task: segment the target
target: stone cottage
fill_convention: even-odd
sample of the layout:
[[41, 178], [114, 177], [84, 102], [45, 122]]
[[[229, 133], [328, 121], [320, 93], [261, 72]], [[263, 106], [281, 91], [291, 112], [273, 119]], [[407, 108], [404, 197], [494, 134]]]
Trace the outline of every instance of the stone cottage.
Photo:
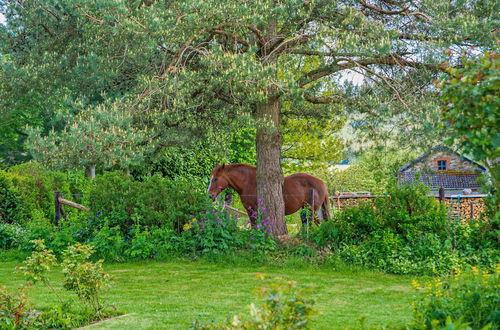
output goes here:
[[444, 188], [445, 196], [462, 194], [463, 195], [479, 193], [482, 188], [478, 180], [479, 176], [487, 170], [484, 167], [477, 163], [443, 146], [436, 146], [428, 153], [422, 155], [413, 161], [399, 169], [398, 174], [398, 182], [409, 182], [411, 183], [420, 182], [431, 187], [431, 194], [439, 195], [439, 188]]

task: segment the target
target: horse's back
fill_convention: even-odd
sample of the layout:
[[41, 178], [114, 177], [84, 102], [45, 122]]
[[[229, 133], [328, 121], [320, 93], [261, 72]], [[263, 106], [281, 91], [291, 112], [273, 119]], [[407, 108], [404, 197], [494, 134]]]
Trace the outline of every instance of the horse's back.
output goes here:
[[309, 174], [305, 173], [295, 173], [295, 174], [284, 177], [285, 183], [290, 182], [298, 183], [303, 185], [306, 186], [321, 187], [325, 187], [326, 189], [326, 184], [320, 179]]
[[284, 186], [285, 194], [302, 193], [300, 192], [307, 193], [311, 189], [315, 190], [320, 194], [324, 196], [328, 194], [327, 187], [325, 183], [320, 179], [311, 175], [304, 173], [295, 173], [284, 178]]

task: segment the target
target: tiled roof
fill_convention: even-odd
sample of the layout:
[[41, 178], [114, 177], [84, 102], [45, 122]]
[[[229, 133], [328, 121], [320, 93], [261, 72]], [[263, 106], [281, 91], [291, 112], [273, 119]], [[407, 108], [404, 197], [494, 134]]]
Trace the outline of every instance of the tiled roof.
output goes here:
[[480, 185], [477, 181], [480, 174], [468, 174], [452, 175], [444, 173], [436, 173], [432, 174], [409, 172], [401, 172], [399, 175], [399, 181], [407, 181], [411, 183], [415, 183], [417, 181], [417, 177], [420, 176], [419, 182], [427, 185], [433, 187], [440, 187], [452, 189], [455, 188], [461, 189], [468, 188], [480, 188]]

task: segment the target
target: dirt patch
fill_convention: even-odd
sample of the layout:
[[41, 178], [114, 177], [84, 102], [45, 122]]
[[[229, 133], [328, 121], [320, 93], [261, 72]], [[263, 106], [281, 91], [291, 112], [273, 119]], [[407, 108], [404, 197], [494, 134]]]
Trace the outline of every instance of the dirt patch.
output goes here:
[[125, 314], [121, 315], [115, 316], [108, 318], [95, 322], [91, 323], [83, 327], [77, 328], [78, 329], [87, 329], [88, 327], [98, 325], [108, 321], [117, 319], [132, 315], [133, 314]]

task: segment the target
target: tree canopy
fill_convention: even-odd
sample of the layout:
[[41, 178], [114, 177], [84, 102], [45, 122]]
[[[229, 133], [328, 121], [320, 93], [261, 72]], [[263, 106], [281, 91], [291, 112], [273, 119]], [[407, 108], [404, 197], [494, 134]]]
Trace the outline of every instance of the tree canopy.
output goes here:
[[[443, 69], [440, 64], [445, 61], [447, 50], [453, 53], [472, 46], [490, 48], [494, 46], [498, 19], [495, 3], [488, 1], [299, 0], [221, 1], [215, 0], [133, 1], [29, 0], [24, 2], [8, 1], [2, 6], [8, 22], [1, 30], [2, 75], [8, 75], [7, 96], [0, 108], [7, 114], [30, 113], [32, 122], [47, 133], [53, 126], [62, 131], [65, 123], [55, 123], [45, 113], [58, 109], [65, 99], [83, 101], [89, 109], [98, 104], [115, 100], [132, 118], [130, 123], [148, 133], [147, 138], [156, 150], [193, 137], [218, 139], [235, 126], [249, 125], [256, 127], [257, 193], [267, 206], [263, 216], [275, 219], [274, 235], [286, 234], [281, 186], [283, 178], [280, 161], [283, 138], [280, 131], [282, 117], [294, 112], [302, 116], [330, 117], [356, 114], [367, 128], [380, 128], [391, 134], [396, 126], [402, 136], [416, 129], [431, 130], [440, 114], [435, 91], [431, 83]], [[22, 104], [23, 88], [31, 93], [37, 105], [28, 111]], [[362, 86], [346, 83], [346, 77], [355, 73], [364, 76]], [[10, 134], [14, 136], [20, 127], [17, 123]]]

